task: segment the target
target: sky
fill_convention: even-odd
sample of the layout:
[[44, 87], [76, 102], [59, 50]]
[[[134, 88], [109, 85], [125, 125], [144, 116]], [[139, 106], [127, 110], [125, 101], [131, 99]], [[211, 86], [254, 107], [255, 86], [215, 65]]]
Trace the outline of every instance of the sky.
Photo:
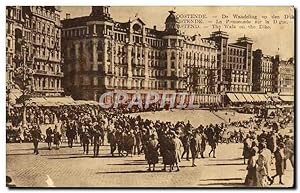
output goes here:
[[[264, 54], [269, 55], [279, 54], [284, 59], [286, 59], [294, 56], [294, 19], [283, 19], [285, 15], [294, 15], [294, 9], [291, 7], [250, 7], [252, 6], [244, 7], [215, 7], [179, 6], [175, 7], [167, 6], [158, 6], [154, 7], [148, 6], [112, 6], [110, 9], [111, 16], [116, 21], [123, 22], [128, 21], [129, 18], [133, 19], [137, 16], [149, 27], [157, 26], [158, 29], [163, 30], [165, 20], [169, 14], [169, 10], [175, 10], [177, 15], [198, 14], [202, 14], [206, 15], [207, 19], [204, 19], [202, 24], [196, 24], [199, 26], [195, 29], [182, 29], [186, 34], [190, 35], [199, 34], [203, 37], [209, 37], [210, 33], [219, 29], [213, 28], [212, 23], [207, 23], [210, 19], [214, 24], [216, 19], [221, 20], [222, 23], [226, 22], [226, 18], [222, 19], [222, 15], [227, 15], [229, 19], [233, 18], [233, 14], [250, 17], [255, 16], [262, 18], [262, 16], [266, 16], [268, 21], [270, 21], [270, 25], [271, 29], [225, 29], [225, 25], [221, 25], [221, 30], [227, 32], [229, 36], [229, 42], [234, 42], [239, 37], [245, 36], [250, 37], [253, 41], [253, 49], [262, 49]], [[66, 13], [71, 13], [71, 18], [90, 15], [91, 10], [91, 6], [61, 6], [61, 19], [65, 18]], [[282, 21], [287, 22], [284, 24], [273, 24], [273, 20], [272, 16], [279, 16]], [[265, 19], [261, 19], [263, 23]]]

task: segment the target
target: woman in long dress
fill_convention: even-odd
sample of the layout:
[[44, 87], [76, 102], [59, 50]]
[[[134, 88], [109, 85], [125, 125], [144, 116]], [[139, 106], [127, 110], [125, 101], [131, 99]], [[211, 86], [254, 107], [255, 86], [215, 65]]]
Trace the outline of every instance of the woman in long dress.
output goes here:
[[155, 171], [155, 164], [159, 163], [158, 162], [158, 155], [159, 143], [157, 139], [156, 139], [154, 134], [152, 134], [149, 141], [148, 142], [146, 148], [146, 152], [145, 156], [149, 166], [148, 171], [151, 171], [151, 166], [152, 164], [153, 166], [153, 171]]
[[162, 145], [163, 150], [162, 151], [163, 161], [164, 167], [162, 171], [166, 171], [166, 166], [169, 165], [170, 167], [169, 171], [171, 172], [172, 170], [172, 168], [176, 161], [175, 144], [173, 143], [171, 134], [168, 134], [165, 139], [164, 143]]
[[255, 187], [257, 186], [256, 169], [256, 164], [258, 157], [258, 149], [257, 147], [253, 147], [250, 152], [250, 156], [248, 160], [248, 164], [247, 169], [248, 171], [245, 182], [245, 185], [249, 187]]
[[257, 163], [256, 168], [257, 187], [265, 187], [268, 185], [269, 181], [268, 179], [269, 175], [271, 159], [271, 154], [270, 150], [265, 147], [267, 147], [266, 143], [260, 143], [259, 146], [260, 152], [258, 156], [258, 158], [256, 162]]
[[285, 184], [282, 181], [282, 177], [284, 174], [284, 165], [285, 167], [284, 158], [285, 160], [284, 150], [285, 146], [284, 143], [280, 143], [278, 148], [277, 149], [274, 154], [275, 160], [276, 174], [273, 176], [272, 177], [271, 184], [273, 184], [274, 180], [275, 177], [279, 176], [279, 183], [283, 185]]

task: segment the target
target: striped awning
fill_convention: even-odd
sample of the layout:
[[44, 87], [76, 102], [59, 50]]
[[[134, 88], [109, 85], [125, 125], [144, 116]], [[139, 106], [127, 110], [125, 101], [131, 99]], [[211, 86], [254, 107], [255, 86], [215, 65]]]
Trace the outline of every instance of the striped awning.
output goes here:
[[251, 96], [250, 94], [243, 94], [243, 95], [247, 101], [248, 102], [253, 102], [254, 100]]
[[243, 95], [244, 94], [239, 93], [235, 93], [235, 95], [239, 101], [240, 102], [247, 102], [247, 101]]
[[251, 94], [251, 95], [254, 100], [254, 102], [261, 102], [261, 100], [258, 96], [257, 94]]
[[227, 97], [229, 98], [231, 102], [239, 102], [238, 98], [232, 93], [226, 93]]

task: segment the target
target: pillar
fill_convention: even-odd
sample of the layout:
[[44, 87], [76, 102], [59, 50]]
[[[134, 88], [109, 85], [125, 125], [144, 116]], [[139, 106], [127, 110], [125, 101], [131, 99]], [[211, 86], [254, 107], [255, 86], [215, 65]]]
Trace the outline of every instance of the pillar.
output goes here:
[[149, 72], [148, 63], [148, 56], [149, 48], [146, 46], [144, 50], [145, 52], [144, 63], [145, 69], [145, 73], [144, 71], [145, 75], [144, 87], [146, 90], [149, 86], [149, 74], [148, 70]]
[[103, 62], [104, 66], [104, 71], [106, 75], [108, 72], [108, 65], [107, 61], [108, 55], [107, 50], [109, 41], [108, 43], [108, 39], [105, 38], [104, 41], [104, 49], [103, 54], [104, 64]]
[[131, 61], [132, 57], [131, 53], [132, 55], [132, 45], [130, 44], [128, 44], [127, 49], [127, 66], [128, 64], [127, 73], [128, 76], [127, 81], [127, 88], [129, 89], [131, 88], [132, 78], [132, 66]]
[[98, 71], [98, 67], [97, 56], [98, 58], [97, 53], [97, 41], [95, 38], [91, 41], [93, 42], [92, 44], [93, 60], [91, 68], [93, 71]]

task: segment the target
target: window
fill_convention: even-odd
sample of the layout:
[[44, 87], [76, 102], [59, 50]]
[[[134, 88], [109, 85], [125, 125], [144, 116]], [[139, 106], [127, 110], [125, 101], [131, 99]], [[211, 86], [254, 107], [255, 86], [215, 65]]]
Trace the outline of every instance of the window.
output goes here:
[[11, 40], [9, 38], [7, 41], [7, 47], [10, 48], [11, 46]]

